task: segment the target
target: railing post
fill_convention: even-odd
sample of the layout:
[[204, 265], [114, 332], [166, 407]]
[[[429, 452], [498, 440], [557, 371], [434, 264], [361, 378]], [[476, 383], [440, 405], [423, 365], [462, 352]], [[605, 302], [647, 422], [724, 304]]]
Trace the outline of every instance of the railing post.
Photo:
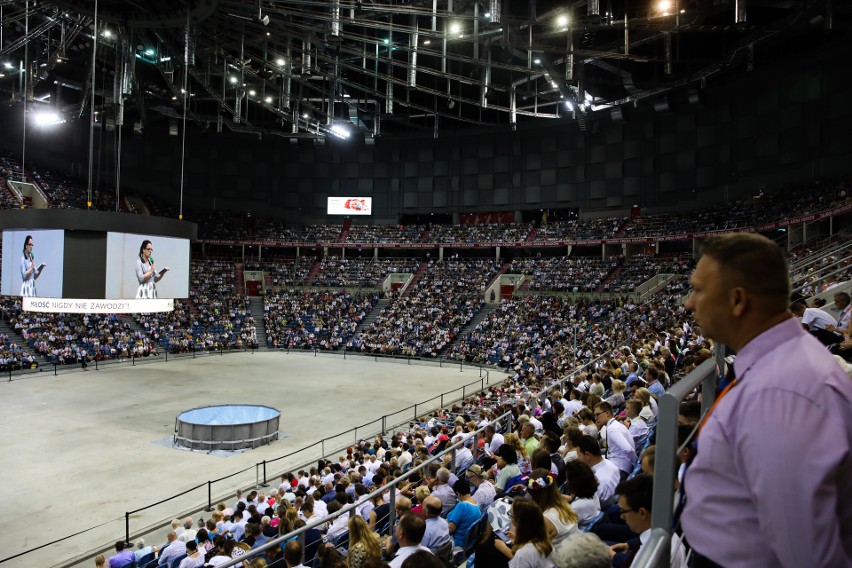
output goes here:
[[444, 406], [444, 396], [443, 392], [440, 396], [440, 406], [443, 410]]
[[392, 485], [390, 488], [390, 492], [389, 503], [390, 507], [389, 514], [388, 526], [390, 534], [393, 534], [393, 529], [395, 521], [395, 511], [396, 489], [396, 485]]
[[266, 463], [266, 460], [263, 460], [263, 485], [265, 488], [268, 484], [267, 477]]
[[326, 454], [325, 449], [325, 438], [321, 440], [321, 455], [322, 459], [325, 459]]
[[387, 415], [383, 415], [382, 418], [382, 434], [383, 436], [386, 434], [387, 430], [387, 425], [386, 423]]
[[460, 372], [463, 372], [463, 361], [461, 361], [459, 362]]
[[208, 506], [206, 510], [206, 511], [210, 512], [214, 510], [212, 503], [212, 481], [208, 480]]
[[476, 463], [477, 462], [478, 444], [479, 434], [475, 433], [473, 437], [472, 452], [473, 458], [473, 462]]
[[54, 365], [54, 375], [57, 376], [57, 365], [56, 363], [52, 364]]
[[125, 516], [125, 544], [128, 545], [130, 544], [130, 537], [129, 535], [130, 531], [129, 527], [130, 523], [130, 513], [126, 511]]
[[462, 390], [462, 400], [464, 400], [466, 396], [466, 387], [467, 386], [463, 385]]
[[418, 416], [417, 410], [418, 404], [415, 404], [414, 407], [414, 417], [415, 421], [417, 420]]
[[257, 490], [261, 489], [259, 474], [259, 468], [260, 464], [256, 463], [255, 470], [256, 468], [256, 481], [255, 490]]

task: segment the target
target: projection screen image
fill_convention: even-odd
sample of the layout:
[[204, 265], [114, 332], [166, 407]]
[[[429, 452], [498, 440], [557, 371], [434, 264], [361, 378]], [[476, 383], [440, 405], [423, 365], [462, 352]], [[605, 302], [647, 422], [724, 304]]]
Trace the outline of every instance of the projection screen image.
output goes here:
[[63, 285], [64, 230], [8, 230], [3, 232], [2, 257], [2, 274], [0, 291], [3, 295], [54, 298], [62, 298]]
[[106, 282], [105, 293], [106, 299], [171, 299], [188, 297], [190, 243], [188, 239], [183, 239], [150, 235], [108, 232], [107, 237]]

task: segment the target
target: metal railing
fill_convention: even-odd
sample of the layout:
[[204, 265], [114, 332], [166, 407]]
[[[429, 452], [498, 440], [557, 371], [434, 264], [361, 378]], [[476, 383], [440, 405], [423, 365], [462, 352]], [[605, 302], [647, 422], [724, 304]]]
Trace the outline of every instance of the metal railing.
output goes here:
[[[305, 549], [305, 533], [309, 530], [322, 526], [345, 514], [352, 516], [356, 513], [356, 509], [366, 501], [390, 491], [389, 500], [388, 526], [393, 528], [395, 519], [395, 511], [396, 489], [399, 484], [409, 479], [416, 473], [429, 467], [440, 460], [442, 462], [449, 454], [453, 457], [448, 469], [455, 471], [455, 451], [466, 444], [471, 436], [446, 447], [443, 451], [420, 464], [410, 469], [399, 477], [373, 491], [356, 502], [345, 506], [335, 513], [310, 522], [304, 526], [291, 532], [268, 541], [250, 552], [251, 555], [262, 555], [268, 550], [294, 538], [299, 538], [303, 553]], [[221, 568], [227, 568], [245, 562], [247, 555], [229, 560], [218, 565]], [[473, 432], [473, 444], [474, 460], [476, 457], [477, 441], [479, 436], [487, 426], [483, 426]], [[511, 425], [512, 415], [508, 411], [495, 419], [492, 424], [504, 421]]]
[[[469, 367], [479, 368], [480, 379], [426, 400], [385, 415], [366, 423], [322, 439], [306, 446], [273, 459], [267, 459], [220, 478], [203, 482], [180, 492], [124, 514], [125, 542], [131, 542], [131, 516], [205, 488], [206, 506], [200, 505], [177, 516], [182, 517], [203, 509], [212, 512], [214, 505], [214, 485], [254, 470], [256, 482], [249, 486], [257, 488], [267, 485], [269, 480], [280, 476], [288, 471], [303, 469], [313, 464], [320, 458], [324, 459], [363, 439], [392, 432], [404, 425], [408, 429], [409, 423], [424, 415], [431, 414], [505, 380], [504, 374], [492, 382], [489, 369], [465, 363]], [[299, 455], [306, 454], [296, 465], [289, 466], [276, 473], [270, 474], [267, 469], [269, 465]], [[167, 524], [174, 515], [146, 527], [140, 527], [134, 531], [140, 535]], [[98, 525], [61, 538], [50, 543], [55, 544], [102, 526]], [[40, 545], [8, 558], [0, 558], [0, 563], [23, 556], [46, 545]], [[226, 494], [217, 496], [223, 498], [233, 495], [234, 487], [229, 487]]]
[[[653, 484], [652, 519], [652, 532], [649, 541], [641, 547], [632, 565], [638, 568], [655, 568], [668, 567], [670, 563], [670, 552], [674, 503], [674, 485], [678, 467], [677, 456], [682, 448], [678, 448], [678, 415], [680, 402], [700, 385], [701, 389], [701, 414], [703, 419], [715, 400], [716, 382], [718, 371], [717, 362], [709, 358], [659, 397], [656, 433], [656, 454]], [[684, 446], [690, 443], [697, 430], [697, 425]]]

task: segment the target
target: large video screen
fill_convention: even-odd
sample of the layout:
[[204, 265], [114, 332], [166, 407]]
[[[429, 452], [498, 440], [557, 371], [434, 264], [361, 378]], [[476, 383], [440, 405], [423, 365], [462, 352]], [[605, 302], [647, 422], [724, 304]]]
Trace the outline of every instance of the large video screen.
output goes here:
[[372, 197], [327, 197], [327, 215], [372, 215]]
[[62, 297], [63, 289], [64, 230], [7, 230], [3, 232], [2, 255], [2, 274], [0, 291], [3, 295], [54, 298]]
[[149, 299], [156, 298], [165, 299], [188, 298], [189, 291], [190, 241], [186, 239], [138, 234], [108, 232], [106, 247], [106, 275], [105, 298], [110, 299]]

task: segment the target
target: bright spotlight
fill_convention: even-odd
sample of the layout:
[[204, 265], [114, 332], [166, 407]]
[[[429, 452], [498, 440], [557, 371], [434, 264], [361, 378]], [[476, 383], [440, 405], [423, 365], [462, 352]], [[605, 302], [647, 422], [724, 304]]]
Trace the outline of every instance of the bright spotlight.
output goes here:
[[267, 104], [271, 104], [273, 100], [274, 99], [270, 96], [268, 96], [264, 99]]
[[150, 48], [145, 50], [145, 54], [149, 56], [153, 56], [155, 53], [154, 49], [153, 49]]
[[567, 26], [568, 24], [568, 16], [564, 14], [557, 16], [556, 22], [558, 27], [563, 28]]
[[38, 126], [49, 126], [63, 123], [64, 121], [56, 112], [48, 111], [38, 111], [33, 114], [34, 123]]
[[541, 60], [538, 58], [537, 58], [533, 60], [533, 62], [535, 65], [539, 65], [541, 64]]
[[112, 37], [112, 33], [111, 30], [107, 29], [103, 31], [103, 36], [107, 38], [108, 38]]
[[14, 65], [8, 62], [5, 62], [4, 65], [6, 69], [13, 69], [14, 67]]
[[250, 96], [254, 96], [256, 95], [256, 91], [254, 90], [250, 90], [249, 93]]
[[338, 137], [343, 139], [347, 139], [351, 136], [351, 132], [345, 127], [339, 124], [333, 124], [330, 129], [331, 133]]
[[461, 31], [461, 24], [457, 22], [454, 22], [450, 24], [450, 32], [454, 34], [459, 34]]
[[671, 0], [660, 0], [657, 5], [658, 11], [663, 12], [667, 12], [672, 9], [672, 4]]
[[283, 58], [279, 58], [278, 60], [277, 58], [276, 64], [279, 66], [284, 66], [286, 62], [285, 61]]
[[230, 77], [229, 78], [229, 82], [233, 84], [235, 84], [239, 81], [238, 80], [236, 77], [232, 76]]

